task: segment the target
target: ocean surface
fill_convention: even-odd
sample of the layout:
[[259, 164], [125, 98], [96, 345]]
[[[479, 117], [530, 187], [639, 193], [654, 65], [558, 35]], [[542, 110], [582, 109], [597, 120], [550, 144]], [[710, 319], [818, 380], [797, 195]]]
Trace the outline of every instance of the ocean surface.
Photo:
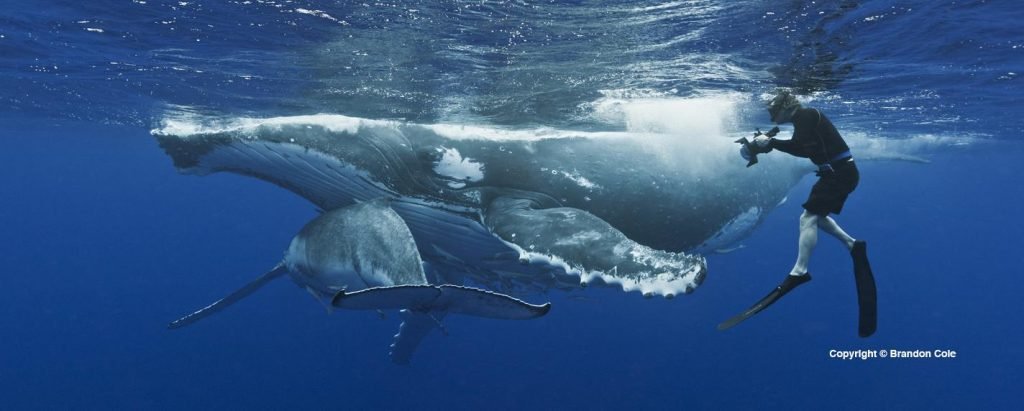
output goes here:
[[[1024, 335], [1018, 303], [1024, 290], [1020, 168], [1024, 127], [1024, 5], [1016, 1], [320, 1], [6, 0], [0, 18], [0, 147], [0, 409], [1016, 409], [1024, 370]], [[729, 244], [730, 253], [707, 253], [708, 279], [689, 296], [647, 299], [611, 286], [523, 295], [524, 300], [554, 304], [548, 316], [530, 321], [499, 321], [452, 315], [444, 320], [449, 334], [426, 338], [409, 366], [392, 365], [386, 352], [400, 321], [394, 314], [326, 310], [289, 281], [274, 282], [221, 313], [186, 329], [167, 330], [167, 323], [232, 291], [277, 263], [293, 235], [319, 211], [309, 201], [267, 182], [227, 172], [201, 177], [180, 174], [153, 137], [154, 132], [271, 117], [332, 115], [542, 137], [553, 130], [671, 135], [684, 160], [689, 148], [713, 146], [772, 126], [762, 104], [779, 87], [792, 88], [805, 104], [827, 114], [854, 149], [862, 179], [837, 221], [854, 237], [867, 240], [878, 288], [878, 332], [868, 339], [857, 338], [857, 304], [850, 257], [839, 243], [823, 234], [809, 267], [815, 279], [758, 316], [724, 333], [715, 327], [771, 290], [793, 266], [800, 206], [815, 178], [810, 174], [748, 235]], [[954, 357], [833, 359], [832, 351], [956, 351]]]

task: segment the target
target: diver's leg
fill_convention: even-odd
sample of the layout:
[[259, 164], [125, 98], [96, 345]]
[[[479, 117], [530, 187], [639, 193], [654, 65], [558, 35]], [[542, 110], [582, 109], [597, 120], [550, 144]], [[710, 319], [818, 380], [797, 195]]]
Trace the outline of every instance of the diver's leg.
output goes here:
[[818, 225], [822, 230], [843, 242], [846, 247], [850, 250], [852, 250], [856, 240], [853, 238], [842, 229], [833, 218], [826, 216], [818, 218]]
[[790, 274], [794, 276], [805, 275], [808, 271], [808, 265], [811, 253], [816, 245], [818, 237], [817, 232], [820, 216], [811, 213], [805, 210], [800, 217], [800, 233], [798, 243], [798, 255], [797, 260]]

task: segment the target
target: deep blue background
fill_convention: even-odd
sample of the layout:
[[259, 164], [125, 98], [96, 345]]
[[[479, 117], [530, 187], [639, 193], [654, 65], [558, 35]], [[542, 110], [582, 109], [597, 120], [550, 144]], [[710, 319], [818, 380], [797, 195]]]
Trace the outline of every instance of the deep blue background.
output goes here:
[[[292, 235], [315, 211], [303, 200], [271, 185], [232, 175], [193, 178], [178, 176], [145, 130], [71, 123], [41, 128], [15, 123], [3, 131], [0, 222], [3, 275], [1, 325], [4, 335], [0, 357], [5, 408], [386, 408], [457, 409], [506, 408], [734, 408], [829, 405], [850, 409], [869, 407], [1009, 408], [1022, 375], [1018, 310], [1021, 220], [1013, 217], [1022, 197], [1013, 160], [1022, 153], [1016, 144], [994, 142], [968, 151], [936, 154], [931, 164], [863, 162], [862, 184], [839, 220], [853, 235], [868, 240], [879, 291], [879, 332], [869, 340], [856, 338], [856, 300], [849, 259], [837, 242], [823, 235], [811, 265], [815, 280], [757, 318], [725, 333], [714, 326], [763, 294], [784, 275], [792, 262], [800, 200], [786, 203], [737, 252], [709, 257], [711, 276], [695, 294], [668, 301], [597, 289], [571, 295], [553, 293], [554, 310], [541, 321], [497, 322], [455, 316], [446, 321], [452, 335], [427, 339], [409, 368], [389, 364], [385, 352], [398, 320], [354, 311], [330, 314], [300, 289], [282, 280], [208, 321], [184, 330], [166, 331], [166, 322], [224, 295], [275, 263]], [[891, 349], [956, 349], [958, 358], [848, 361], [827, 358], [829, 349]], [[804, 196], [811, 178], [794, 189], [793, 199]]]

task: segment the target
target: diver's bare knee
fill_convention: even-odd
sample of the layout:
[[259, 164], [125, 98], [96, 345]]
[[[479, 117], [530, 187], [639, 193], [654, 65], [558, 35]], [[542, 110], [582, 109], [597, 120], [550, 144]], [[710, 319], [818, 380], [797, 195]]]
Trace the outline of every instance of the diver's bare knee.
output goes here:
[[821, 218], [820, 216], [809, 212], [810, 211], [805, 210], [800, 217], [800, 227], [804, 228], [816, 226], [818, 225]]

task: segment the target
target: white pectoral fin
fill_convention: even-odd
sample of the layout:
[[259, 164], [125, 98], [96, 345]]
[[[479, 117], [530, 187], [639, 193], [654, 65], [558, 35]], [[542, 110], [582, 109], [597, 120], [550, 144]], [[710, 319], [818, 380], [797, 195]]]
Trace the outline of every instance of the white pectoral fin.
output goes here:
[[700, 255], [654, 249], [633, 240], [606, 221], [585, 210], [569, 207], [535, 208], [540, 206], [528, 197], [504, 196], [491, 201], [487, 207], [484, 222], [494, 235], [520, 251], [520, 259], [531, 262], [547, 263], [554, 267], [560, 266], [568, 276], [578, 276], [581, 285], [595, 282], [620, 285], [624, 291], [641, 291], [645, 296], [660, 295], [670, 298], [682, 293], [689, 293], [701, 284], [707, 271], [706, 260]]
[[184, 327], [216, 313], [228, 306], [248, 296], [269, 282], [287, 272], [283, 264], [279, 264], [271, 270], [227, 296], [209, 305], [168, 324], [168, 329], [175, 329]]
[[550, 309], [550, 303], [534, 305], [504, 294], [474, 288], [452, 285], [403, 285], [401, 286], [379, 287], [366, 289], [350, 293], [340, 292], [336, 294], [332, 302], [333, 307], [349, 309], [400, 309], [404, 308], [425, 313], [436, 312], [443, 312], [498, 319], [531, 319], [545, 315]]

